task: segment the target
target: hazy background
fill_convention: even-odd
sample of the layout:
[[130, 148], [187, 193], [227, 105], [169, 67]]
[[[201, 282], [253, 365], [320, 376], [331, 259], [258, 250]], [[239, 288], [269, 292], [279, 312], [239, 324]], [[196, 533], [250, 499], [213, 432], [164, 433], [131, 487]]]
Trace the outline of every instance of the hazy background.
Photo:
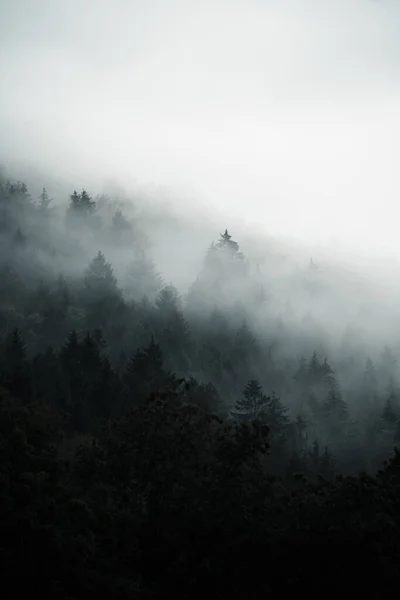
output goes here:
[[322, 243], [338, 240], [356, 247], [359, 252], [392, 253], [400, 258], [398, 227], [399, 182], [398, 169], [400, 122], [399, 108], [400, 4], [398, 0], [105, 0], [0, 0], [0, 162], [7, 166], [24, 163], [79, 188], [90, 183], [92, 189], [111, 177], [128, 186], [134, 183], [164, 185], [176, 192], [175, 199], [189, 207], [210, 207], [261, 226], [269, 232]]

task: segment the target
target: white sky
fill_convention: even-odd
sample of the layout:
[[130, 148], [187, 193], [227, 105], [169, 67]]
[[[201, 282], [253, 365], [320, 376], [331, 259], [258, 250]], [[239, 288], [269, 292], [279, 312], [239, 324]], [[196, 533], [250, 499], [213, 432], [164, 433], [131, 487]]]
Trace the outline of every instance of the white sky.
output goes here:
[[200, 201], [265, 226], [268, 231], [314, 241], [335, 238], [373, 248], [387, 248], [400, 257], [399, 219], [400, 215], [399, 150], [400, 118], [400, 0], [0, 0], [0, 162], [28, 160], [51, 174], [57, 172], [71, 179], [71, 186], [80, 188], [80, 176], [92, 177], [94, 182], [115, 176], [123, 183], [133, 179], [195, 190]]

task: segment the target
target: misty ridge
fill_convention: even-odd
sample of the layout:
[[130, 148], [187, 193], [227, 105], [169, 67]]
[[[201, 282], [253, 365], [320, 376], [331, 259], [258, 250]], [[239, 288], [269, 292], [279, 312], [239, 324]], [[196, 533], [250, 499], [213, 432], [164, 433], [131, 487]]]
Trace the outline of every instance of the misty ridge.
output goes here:
[[398, 232], [398, 178], [400, 27], [399, 0], [201, 0], [95, 0], [0, 0], [0, 557], [3, 598], [35, 596], [57, 600], [190, 600], [207, 597], [223, 600], [299, 597], [361, 597], [373, 600], [398, 597], [400, 578], [400, 248]]
[[[196, 590], [215, 589], [217, 597], [251, 598], [303, 589], [319, 595], [330, 580], [354, 592], [365, 589], [389, 598], [399, 570], [394, 536], [399, 526], [399, 492], [400, 396], [396, 264], [367, 265], [341, 259], [336, 248], [317, 249], [268, 235], [263, 229], [236, 224], [238, 233], [214, 222], [205, 212], [193, 219], [160, 196], [136, 189], [132, 196], [114, 184], [98, 195], [83, 189], [55, 195], [3, 174], [0, 181], [0, 420], [3, 539], [1, 553], [14, 588], [23, 591], [27, 585], [58, 598], [96, 598], [105, 590], [118, 599], [168, 597], [178, 585], [178, 597], [191, 598]], [[270, 568], [267, 573], [258, 564], [266, 559]], [[344, 576], [336, 576], [338, 560]], [[359, 561], [350, 560], [356, 549]]]
[[[265, 394], [278, 396], [293, 421], [300, 417], [308, 423], [309, 446], [315, 441], [334, 450], [339, 444], [342, 464], [347, 469], [346, 450], [357, 446], [361, 463], [355, 467], [377, 466], [400, 433], [394, 422], [391, 433], [378, 436], [375, 449], [366, 433], [369, 421], [381, 416], [388, 406], [396, 413], [400, 410], [398, 286], [395, 275], [384, 273], [385, 263], [367, 273], [364, 265], [335, 262], [335, 248], [322, 249], [321, 258], [303, 244], [297, 246], [242, 226], [240, 238], [214, 223], [205, 214], [193, 220], [137, 188], [133, 198], [114, 183], [107, 192], [92, 196], [86, 189], [53, 199], [45, 187], [32, 196], [25, 182], [8, 180], [3, 174], [1, 184], [2, 231], [1, 236], [2, 309], [0, 322], [3, 340], [17, 328], [27, 344], [29, 355], [45, 352], [49, 345], [58, 351], [72, 331], [83, 337], [88, 332], [100, 331], [113, 365], [122, 368], [137, 350], [147, 347], [151, 339], [159, 344], [167, 370], [181, 377], [216, 386], [219, 413], [232, 418], [247, 382], [257, 380]], [[348, 413], [346, 425], [339, 420], [334, 434], [329, 429], [323, 410], [332, 392]], [[309, 381], [304, 388], [302, 377], [320, 369], [321, 380]]]

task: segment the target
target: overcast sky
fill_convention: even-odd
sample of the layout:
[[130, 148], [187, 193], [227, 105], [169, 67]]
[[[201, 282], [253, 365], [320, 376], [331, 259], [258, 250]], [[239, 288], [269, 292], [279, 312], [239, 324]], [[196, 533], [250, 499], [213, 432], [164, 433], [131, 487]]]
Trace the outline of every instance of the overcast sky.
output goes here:
[[353, 240], [358, 244], [390, 248], [400, 256], [400, 184], [399, 161], [400, 107], [400, 0], [0, 0], [0, 163], [20, 159], [71, 179], [71, 186], [80, 188], [80, 177], [93, 178], [93, 183], [113, 176], [125, 184], [130, 178], [194, 190], [200, 201], [264, 225], [272, 233], [288, 234], [300, 238]]

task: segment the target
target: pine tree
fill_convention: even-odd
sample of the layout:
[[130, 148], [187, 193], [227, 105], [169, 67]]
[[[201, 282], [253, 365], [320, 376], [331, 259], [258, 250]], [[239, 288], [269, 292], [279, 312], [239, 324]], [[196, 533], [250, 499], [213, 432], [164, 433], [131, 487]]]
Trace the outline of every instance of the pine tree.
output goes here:
[[241, 325], [236, 334], [233, 341], [232, 355], [233, 363], [239, 369], [245, 368], [247, 371], [257, 363], [257, 358], [259, 347], [247, 322], [244, 320]]
[[112, 220], [112, 229], [117, 232], [119, 233], [127, 231], [132, 231], [132, 225], [124, 216], [121, 210], [119, 208], [115, 213]]
[[133, 226], [131, 222], [127, 220], [119, 208], [113, 216], [111, 225], [110, 230], [112, 241], [115, 244], [122, 245], [127, 244], [131, 245], [134, 239], [133, 230]]
[[60, 357], [64, 365], [66, 365], [69, 369], [73, 370], [77, 366], [79, 359], [79, 354], [80, 342], [78, 333], [74, 329], [68, 336], [67, 340], [62, 347], [60, 353]]
[[154, 300], [157, 294], [159, 294], [164, 284], [161, 276], [157, 271], [153, 262], [144, 252], [140, 252], [129, 264], [127, 269], [126, 276], [124, 283], [124, 291], [127, 297], [139, 302], [146, 295], [150, 300]]
[[163, 354], [161, 348], [155, 341], [152, 336], [148, 347], [137, 351], [131, 358], [126, 366], [123, 378], [130, 396], [139, 401], [143, 401], [152, 393], [162, 389], [166, 385], [174, 380], [173, 376], [164, 370], [163, 362]]
[[96, 210], [96, 203], [89, 195], [85, 190], [78, 194], [75, 190], [70, 197], [70, 205], [69, 209], [71, 214], [80, 217], [85, 217], [90, 216], [94, 214]]
[[191, 341], [189, 327], [185, 319], [182, 308], [182, 300], [177, 290], [171, 284], [162, 289], [158, 295], [155, 302], [156, 307], [155, 320], [155, 331], [160, 344], [167, 359], [167, 367], [180, 375], [185, 376], [189, 368], [190, 360], [189, 355], [191, 352]]
[[323, 406], [323, 410], [326, 418], [329, 420], [333, 419], [340, 422], [344, 422], [348, 416], [348, 408], [346, 403], [343, 398], [342, 394], [335, 380], [332, 380], [332, 386], [327, 395], [325, 402]]
[[271, 435], [277, 434], [281, 434], [287, 431], [290, 421], [289, 417], [287, 415], [288, 410], [283, 404], [280, 399], [276, 395], [274, 391], [271, 396], [266, 399], [266, 415], [267, 421], [271, 431]]
[[226, 251], [233, 256], [234, 255], [238, 257], [238, 258], [242, 258], [242, 256], [239, 252], [239, 244], [233, 240], [231, 234], [230, 236], [226, 228], [224, 234], [220, 234], [220, 238], [215, 246], [219, 250]]
[[40, 195], [39, 196], [39, 201], [38, 206], [41, 211], [45, 212], [48, 208], [52, 200], [49, 196], [45, 187], [43, 187], [43, 189]]
[[117, 294], [117, 281], [113, 273], [113, 269], [110, 263], [107, 262], [103, 253], [99, 251], [96, 257], [92, 260], [87, 269], [85, 275], [85, 285], [92, 297]]
[[264, 418], [266, 413], [269, 399], [264, 394], [262, 388], [258, 380], [253, 379], [248, 382], [243, 391], [243, 397], [237, 401], [234, 408], [231, 412], [233, 416], [239, 419], [250, 419], [255, 420], [260, 418]]

